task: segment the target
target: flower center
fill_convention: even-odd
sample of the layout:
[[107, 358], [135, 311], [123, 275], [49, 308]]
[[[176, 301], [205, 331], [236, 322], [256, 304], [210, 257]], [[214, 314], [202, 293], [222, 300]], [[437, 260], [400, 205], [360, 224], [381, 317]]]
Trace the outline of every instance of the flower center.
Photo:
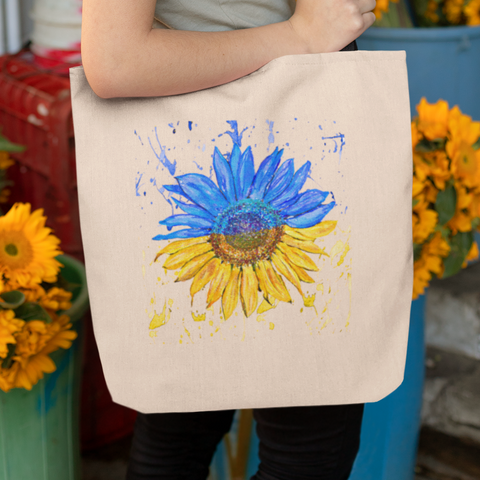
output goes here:
[[31, 244], [22, 231], [9, 231], [0, 233], [0, 263], [12, 269], [22, 269], [28, 267], [33, 258], [33, 252]]
[[214, 224], [211, 236], [211, 242], [217, 256], [229, 263], [240, 265], [253, 264], [260, 260], [268, 259], [273, 252], [283, 233], [283, 224], [282, 217], [269, 205], [260, 200], [246, 199], [231, 206], [218, 215]]

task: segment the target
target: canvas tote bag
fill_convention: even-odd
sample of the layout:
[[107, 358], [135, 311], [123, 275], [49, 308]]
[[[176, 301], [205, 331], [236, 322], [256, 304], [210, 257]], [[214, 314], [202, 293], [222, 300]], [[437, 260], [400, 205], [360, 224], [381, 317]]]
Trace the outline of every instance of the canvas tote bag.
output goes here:
[[321, 54], [289, 55], [277, 58], [250, 74], [226, 84], [186, 94], [160, 97], [102, 99], [93, 92], [81, 66], [70, 68], [81, 228], [94, 330], [107, 385], [114, 401], [144, 413], [199, 411], [375, 402], [394, 391], [403, 381], [413, 283], [412, 227], [411, 223], [412, 155], [409, 100], [405, 51], [346, 51]]

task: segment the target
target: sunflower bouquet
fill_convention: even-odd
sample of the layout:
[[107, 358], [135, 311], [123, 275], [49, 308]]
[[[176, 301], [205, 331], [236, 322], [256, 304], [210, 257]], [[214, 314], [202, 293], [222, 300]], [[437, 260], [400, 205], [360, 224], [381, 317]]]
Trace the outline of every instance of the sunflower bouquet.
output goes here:
[[47, 373], [55, 371], [56, 367], [49, 355], [60, 348], [68, 349], [77, 335], [71, 328], [70, 318], [61, 312], [70, 308], [72, 293], [65, 289], [69, 288], [58, 274], [62, 264], [54, 258], [62, 253], [58, 248], [60, 240], [51, 233], [51, 229], [45, 227], [46, 218], [41, 208], [32, 212], [29, 204], [15, 203], [5, 216], [0, 216], [0, 389], [6, 392], [13, 388], [23, 388], [30, 390]]
[[471, 117], [462, 113], [457, 105], [450, 109], [446, 101], [440, 100], [435, 104], [429, 104], [424, 97], [417, 106], [418, 115], [412, 120], [413, 174], [413, 231], [414, 253], [414, 284], [413, 299], [423, 293], [433, 276], [444, 278], [455, 274], [471, 260], [478, 258], [479, 250], [474, 238], [474, 231], [480, 227], [480, 122], [472, 121]]
[[[467, 25], [473, 26], [480, 25], [480, 0], [378, 0], [374, 12], [377, 19], [375, 26], [384, 27], [439, 27]], [[390, 10], [391, 2], [397, 3]]]

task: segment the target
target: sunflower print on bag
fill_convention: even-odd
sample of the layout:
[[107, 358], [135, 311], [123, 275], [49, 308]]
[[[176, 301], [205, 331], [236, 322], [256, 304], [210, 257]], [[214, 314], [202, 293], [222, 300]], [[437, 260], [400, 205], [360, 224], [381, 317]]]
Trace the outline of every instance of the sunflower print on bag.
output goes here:
[[264, 159], [256, 171], [250, 145], [242, 153], [238, 144], [234, 144], [228, 161], [215, 146], [213, 160], [216, 183], [204, 174], [191, 173], [175, 177], [177, 185], [162, 185], [165, 189], [181, 198], [170, 197], [184, 213], [170, 216], [159, 222], [170, 231], [175, 227], [185, 227], [167, 234], [156, 235], [153, 239], [158, 241], [181, 239], [170, 243], [156, 254], [155, 261], [165, 258], [163, 268], [177, 271], [176, 283], [190, 281], [191, 298], [208, 285], [207, 309], [220, 299], [225, 320], [231, 316], [240, 301], [244, 313], [247, 318], [257, 309], [260, 294], [272, 306], [276, 301], [293, 302], [284, 278], [296, 288], [304, 298], [301, 282], [314, 283], [307, 271], [319, 271], [309, 254], [322, 254], [323, 250], [314, 243], [315, 239], [326, 235], [334, 230], [337, 222], [332, 220], [322, 221], [335, 206], [334, 197], [326, 204], [330, 192], [313, 189], [301, 191], [310, 173], [311, 164], [308, 160], [296, 172], [293, 157], [282, 162], [283, 150], [278, 148]]

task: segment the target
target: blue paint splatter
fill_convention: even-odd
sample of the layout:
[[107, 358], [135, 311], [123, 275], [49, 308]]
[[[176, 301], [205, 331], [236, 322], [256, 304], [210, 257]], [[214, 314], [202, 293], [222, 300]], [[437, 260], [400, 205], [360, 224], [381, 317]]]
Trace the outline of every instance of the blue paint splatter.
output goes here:
[[[345, 144], [344, 138], [344, 134], [341, 134], [341, 133], [331, 137], [322, 137], [322, 139], [331, 139], [333, 140], [335, 144], [335, 148], [333, 153], [339, 152], [339, 162], [340, 164], [343, 147]], [[340, 139], [340, 148], [338, 151], [338, 147], [336, 139]]]
[[287, 143], [284, 145], [289, 146], [289, 143]]
[[234, 144], [238, 144], [239, 147], [241, 147], [243, 132], [248, 129], [247, 128], [246, 126], [239, 135], [238, 130], [238, 124], [236, 120], [232, 120], [228, 121], [227, 119], [227, 123], [231, 126], [232, 131], [226, 131], [222, 134], [219, 134], [218, 137], [220, 137], [224, 134], [226, 134], [230, 136]]
[[319, 124], [319, 129], [322, 130], [323, 130], [322, 126], [320, 125]]
[[137, 132], [138, 131], [134, 130], [134, 134], [137, 135], [137, 136], [139, 139], [142, 145], [144, 145], [142, 140], [140, 136]]
[[191, 132], [192, 129], [192, 121], [188, 121], [188, 127]]
[[135, 186], [136, 192], [136, 196], [141, 196], [139, 192], [139, 188], [143, 186], [145, 184], [140, 184], [141, 181], [143, 176], [143, 173], [139, 175], [141, 176], [136, 177], [136, 182]]
[[165, 148], [167, 147], [162, 147], [158, 138], [157, 126], [155, 128], [155, 133], [157, 142], [160, 149], [160, 154], [157, 153], [152, 145], [149, 136], [149, 142], [153, 152], [159, 161], [159, 163], [156, 168], [158, 171], [159, 164], [162, 163], [167, 169], [172, 176], [175, 174], [176, 168], [176, 161], [170, 162], [165, 153]]
[[272, 121], [266, 120], [266, 122], [269, 126], [269, 132], [268, 141], [269, 145], [267, 149], [268, 152], [270, 148], [270, 144], [274, 143], [273, 126], [274, 122]]
[[169, 197], [168, 197], [163, 193], [167, 191], [166, 190], [163, 186], [158, 187], [156, 182], [156, 178], [151, 178], [150, 181], [157, 190], [164, 198], [170, 205], [172, 210], [172, 216], [174, 213], [174, 208], [172, 202]]
[[193, 161], [193, 162], [197, 167], [199, 170], [203, 170], [203, 166], [202, 168], [196, 161]]

